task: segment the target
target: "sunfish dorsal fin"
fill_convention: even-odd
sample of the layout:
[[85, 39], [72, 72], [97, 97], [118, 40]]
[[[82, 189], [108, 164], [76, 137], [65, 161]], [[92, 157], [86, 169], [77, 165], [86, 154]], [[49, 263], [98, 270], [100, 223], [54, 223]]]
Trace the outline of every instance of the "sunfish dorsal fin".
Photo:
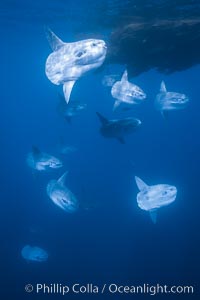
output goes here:
[[46, 33], [47, 39], [52, 50], [55, 51], [59, 50], [60, 48], [66, 44], [67, 43], [65, 43], [55, 35], [55, 33], [53, 31], [52, 32], [50, 28], [46, 28]]
[[64, 83], [63, 88], [63, 89], [65, 100], [68, 104], [69, 102], [69, 101], [72, 89], [74, 85], [75, 81], [68, 81]]
[[141, 191], [147, 190], [149, 187], [146, 183], [139, 178], [140, 177], [135, 176], [135, 179], [138, 189]]
[[64, 186], [66, 177], [68, 175], [68, 171], [67, 171], [57, 180], [57, 184], [58, 183], [63, 186]]
[[155, 210], [151, 210], [149, 211], [150, 217], [153, 223], [156, 224], [157, 220], [157, 210], [153, 209]]
[[32, 146], [32, 151], [34, 156], [37, 156], [41, 154], [41, 152], [38, 147], [37, 147], [33, 145]]
[[128, 80], [128, 74], [127, 70], [125, 70], [122, 76], [121, 81], [122, 82], [127, 82]]
[[162, 81], [160, 87], [160, 92], [163, 93], [167, 93], [167, 91], [166, 86], [164, 81]]
[[98, 112], [96, 112], [97, 116], [98, 116], [100, 121], [101, 121], [102, 125], [105, 125], [109, 123], [108, 119], [107, 119]]

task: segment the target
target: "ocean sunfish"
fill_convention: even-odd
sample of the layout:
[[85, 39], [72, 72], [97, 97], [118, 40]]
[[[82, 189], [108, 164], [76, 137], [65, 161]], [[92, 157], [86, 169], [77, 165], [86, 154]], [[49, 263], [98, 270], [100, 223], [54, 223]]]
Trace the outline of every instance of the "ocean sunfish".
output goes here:
[[157, 110], [161, 111], [161, 113], [165, 118], [166, 113], [169, 111], [173, 110], [177, 110], [184, 109], [187, 105], [189, 101], [189, 99], [185, 94], [174, 92], [168, 92], [165, 84], [163, 80], [161, 83], [160, 90], [160, 91], [157, 95], [155, 101], [155, 106]]
[[34, 246], [32, 247], [28, 245], [25, 245], [21, 251], [21, 254], [24, 259], [28, 261], [39, 262], [43, 262], [47, 260], [48, 258], [48, 253], [44, 250], [41, 248]]
[[76, 116], [81, 112], [87, 108], [87, 104], [86, 103], [82, 103], [79, 101], [74, 101], [76, 100], [71, 101], [67, 104], [64, 97], [61, 94], [60, 97], [60, 101], [57, 106], [58, 113], [66, 119], [66, 120], [69, 124], [71, 123], [71, 119], [75, 116]]
[[111, 90], [111, 94], [115, 101], [113, 109], [115, 110], [120, 104], [120, 103], [133, 104], [138, 104], [142, 103], [145, 98], [146, 100], [146, 95], [142, 89], [138, 86], [128, 81], [128, 75], [127, 70], [125, 70], [122, 77], [120, 81], [115, 82]]
[[103, 116], [98, 112], [96, 112], [97, 115], [102, 125], [100, 131], [103, 136], [107, 138], [114, 138], [118, 139], [120, 143], [124, 144], [125, 143], [124, 136], [133, 132], [141, 125], [141, 121], [138, 119], [131, 117], [129, 117], [121, 119], [115, 119], [109, 120]]
[[47, 31], [47, 37], [50, 45], [53, 51], [48, 57], [46, 61], [45, 71], [48, 78], [51, 82], [57, 85], [63, 84], [63, 90], [66, 102], [69, 102], [71, 92], [75, 82], [81, 77], [90, 71], [94, 70], [101, 66], [105, 59], [107, 51], [106, 45], [104, 41], [99, 39], [88, 39], [70, 43], [66, 43], [59, 39], [49, 28]]
[[79, 206], [79, 204], [75, 196], [65, 185], [65, 180], [68, 173], [69, 172], [65, 172], [58, 180], [52, 180], [48, 183], [47, 188], [47, 193], [49, 197], [54, 203], [55, 204], [62, 209], [67, 212], [72, 213], [78, 210]]
[[37, 147], [33, 146], [32, 149], [32, 151], [28, 154], [27, 159], [27, 163], [30, 168], [40, 171], [45, 171], [50, 169], [54, 169], [61, 168], [63, 165], [60, 159], [56, 158], [56, 157], [46, 153], [40, 151]]
[[157, 217], [157, 210], [162, 207], [170, 204], [175, 201], [177, 193], [177, 188], [174, 186], [166, 184], [161, 184], [150, 186], [143, 182], [139, 177], [135, 176], [136, 183], [138, 188], [140, 191], [137, 195], [137, 201], [138, 205], [142, 210], [149, 211], [151, 219], [152, 219], [153, 223], [156, 223]]

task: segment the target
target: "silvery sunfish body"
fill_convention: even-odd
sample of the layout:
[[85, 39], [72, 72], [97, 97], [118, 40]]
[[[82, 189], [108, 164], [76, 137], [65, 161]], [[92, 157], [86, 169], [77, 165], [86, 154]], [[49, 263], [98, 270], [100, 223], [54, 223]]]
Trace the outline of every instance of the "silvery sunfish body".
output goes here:
[[57, 107], [58, 112], [66, 119], [68, 123], [71, 123], [72, 116], [73, 117], [77, 115], [82, 111], [86, 109], [87, 105], [87, 104], [79, 102], [80, 101], [74, 101], [74, 100], [67, 103], [66, 102], [64, 97], [60, 96], [60, 101]]
[[95, 39], [89, 39], [76, 42], [69, 43], [65, 43], [58, 38], [49, 28], [47, 32], [47, 37], [51, 47], [53, 51], [48, 57], [46, 63], [45, 71], [48, 78], [51, 82], [57, 85], [63, 84], [63, 90], [66, 102], [69, 103], [70, 96], [74, 83], [82, 76], [91, 71], [96, 69], [102, 65], [105, 59], [107, 50], [105, 42], [103, 40]]
[[161, 84], [160, 88], [160, 92], [157, 95], [155, 101], [155, 106], [157, 110], [161, 111], [162, 115], [165, 116], [165, 114], [169, 111], [173, 110], [177, 110], [184, 109], [187, 105], [189, 101], [189, 98], [184, 94], [173, 92], [168, 92], [165, 85], [164, 81], [162, 81]]
[[107, 119], [99, 113], [97, 111], [97, 117], [98, 115], [100, 121], [102, 125], [100, 131], [103, 136], [107, 138], [114, 138], [118, 139], [123, 145], [125, 143], [124, 136], [133, 132], [141, 125], [141, 121], [138, 119], [130, 117], [122, 119], [110, 120]]
[[161, 184], [150, 186], [143, 182], [139, 177], [135, 176], [136, 183], [138, 188], [140, 191], [137, 195], [137, 202], [139, 207], [144, 210], [149, 211], [151, 219], [152, 219], [153, 223], [156, 223], [157, 215], [157, 210], [162, 207], [170, 204], [175, 201], [177, 193], [177, 190], [175, 186], [173, 186], [166, 184]]
[[79, 204], [76, 198], [72, 192], [65, 186], [65, 180], [68, 173], [69, 172], [65, 172], [58, 180], [52, 180], [48, 183], [47, 188], [47, 193], [50, 199], [59, 207], [65, 211], [68, 212], [72, 213], [78, 210], [79, 206]]
[[21, 254], [24, 259], [28, 261], [39, 262], [43, 262], [47, 260], [48, 258], [48, 253], [44, 250], [42, 248], [36, 247], [32, 247], [28, 245], [25, 245], [21, 251]]
[[33, 169], [40, 171], [43, 171], [51, 169], [55, 169], [59, 168], [63, 166], [62, 161], [57, 158], [51, 155], [40, 151], [37, 147], [33, 146], [32, 148], [32, 152], [29, 153], [27, 157], [27, 165]]
[[114, 105], [113, 109], [115, 109], [121, 104], [119, 103], [134, 104], [138, 104], [142, 103], [145, 98], [146, 100], [146, 95], [142, 89], [136, 85], [128, 81], [128, 74], [126, 69], [120, 81], [115, 82], [111, 90], [112, 97], [116, 99]]

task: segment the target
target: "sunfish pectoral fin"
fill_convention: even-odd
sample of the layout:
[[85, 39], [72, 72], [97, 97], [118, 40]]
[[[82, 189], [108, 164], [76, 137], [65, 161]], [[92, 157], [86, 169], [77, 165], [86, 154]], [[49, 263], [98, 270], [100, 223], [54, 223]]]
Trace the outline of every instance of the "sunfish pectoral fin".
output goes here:
[[68, 174], [68, 171], [67, 171], [57, 180], [57, 184], [58, 183], [63, 186], [65, 183], [66, 178]]
[[135, 179], [138, 189], [141, 191], [147, 190], [149, 187], [146, 183], [139, 178], [140, 177], [135, 176]]
[[69, 101], [72, 89], [74, 85], [75, 81], [68, 81], [63, 84], [63, 89], [65, 100], [68, 104], [69, 102]]
[[157, 210], [153, 209], [155, 210], [151, 210], [149, 211], [150, 217], [153, 223], [156, 224], [157, 220]]
[[127, 70], [125, 70], [122, 76], [121, 81], [122, 82], [127, 82], [128, 80], [128, 74]]
[[167, 91], [166, 86], [164, 81], [162, 81], [160, 87], [160, 92], [163, 93], [167, 93]]
[[116, 100], [113, 107], [113, 111], [115, 111], [119, 106], [121, 102], [122, 101]]
[[46, 32], [47, 39], [52, 50], [55, 51], [59, 50], [60, 48], [66, 44], [67, 43], [65, 43], [60, 39], [57, 37], [53, 31], [51, 31], [51, 29], [47, 27], [45, 30]]

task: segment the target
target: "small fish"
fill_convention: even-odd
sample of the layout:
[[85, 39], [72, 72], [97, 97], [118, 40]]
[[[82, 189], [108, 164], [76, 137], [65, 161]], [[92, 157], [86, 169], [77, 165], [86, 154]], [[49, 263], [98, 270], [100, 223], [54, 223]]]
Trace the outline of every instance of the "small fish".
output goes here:
[[135, 176], [136, 183], [138, 188], [140, 191], [137, 195], [137, 201], [138, 205], [142, 210], [149, 211], [151, 219], [152, 219], [153, 223], [156, 223], [157, 219], [157, 210], [162, 207], [170, 204], [175, 201], [177, 194], [177, 188], [174, 186], [166, 184], [161, 184], [150, 186], [149, 186], [145, 183], [139, 177]]
[[47, 188], [47, 193], [49, 197], [54, 203], [55, 204], [62, 209], [67, 212], [72, 213], [78, 210], [79, 206], [79, 204], [76, 198], [72, 192], [65, 186], [65, 180], [68, 173], [69, 172], [65, 172], [58, 180], [52, 180], [48, 183]]
[[107, 138], [116, 138], [122, 144], [124, 144], [125, 143], [124, 136], [133, 132], [141, 125], [141, 121], [138, 119], [130, 117], [122, 119], [110, 120], [107, 119], [99, 113], [97, 111], [96, 113], [102, 125], [100, 131], [103, 136]]
[[58, 112], [65, 118], [68, 123], [71, 123], [71, 120], [74, 116], [78, 115], [81, 111], [85, 110], [87, 106], [87, 104], [79, 102], [80, 101], [71, 101], [67, 104], [64, 97], [61, 94], [60, 96], [60, 101], [57, 107]]
[[44, 250], [42, 248], [36, 247], [32, 247], [28, 245], [25, 245], [21, 251], [21, 254], [24, 259], [28, 261], [39, 262], [43, 262], [47, 260], [48, 258], [48, 253]]
[[50, 169], [54, 169], [61, 168], [63, 165], [61, 161], [57, 158], [51, 155], [40, 151], [37, 147], [33, 146], [32, 148], [32, 152], [29, 153], [27, 157], [27, 163], [30, 168], [40, 171], [45, 171]]
[[81, 77], [90, 71], [94, 70], [100, 67], [103, 63], [105, 59], [107, 51], [106, 45], [104, 41], [99, 39], [89, 39], [71, 43], [65, 43], [60, 39], [49, 29], [47, 31], [47, 38], [51, 47], [53, 51], [48, 57], [46, 62], [45, 71], [48, 78], [51, 82], [57, 85], [63, 84], [63, 90], [66, 102], [69, 102], [71, 92], [75, 82]]
[[185, 94], [178, 93], [174, 92], [168, 92], [165, 85], [164, 81], [162, 81], [161, 84], [160, 88], [160, 92], [157, 95], [155, 101], [155, 105], [156, 109], [160, 111], [164, 118], [168, 112], [172, 110], [178, 110], [183, 109], [188, 105], [189, 99]]
[[121, 104], [119, 103], [135, 104], [139, 104], [143, 102], [146, 98], [146, 95], [142, 89], [136, 85], [128, 81], [128, 74], [126, 69], [121, 79], [121, 81], [117, 81], [113, 86], [111, 90], [112, 97], [116, 99], [114, 105], [113, 110], [114, 110]]

